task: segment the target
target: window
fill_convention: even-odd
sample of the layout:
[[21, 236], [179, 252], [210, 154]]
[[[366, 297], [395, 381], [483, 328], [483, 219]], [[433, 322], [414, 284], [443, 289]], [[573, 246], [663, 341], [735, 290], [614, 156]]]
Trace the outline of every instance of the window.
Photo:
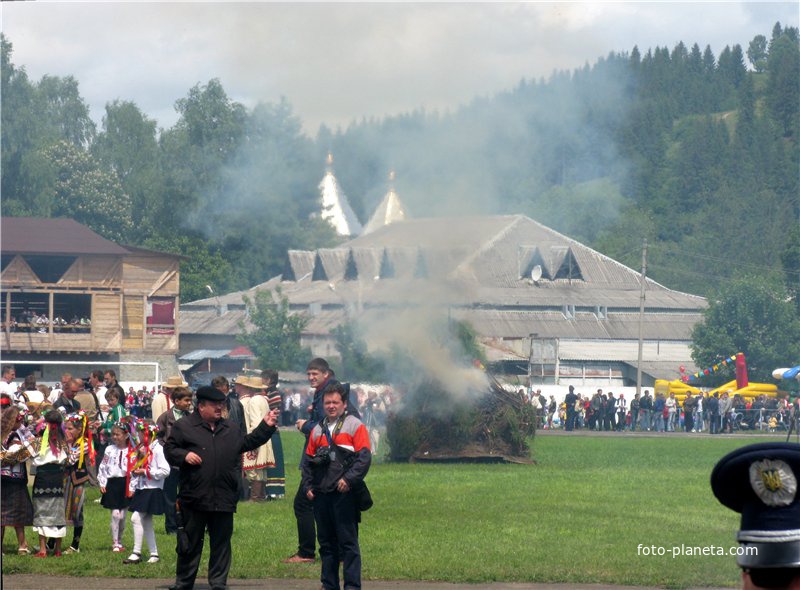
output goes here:
[[146, 320], [147, 330], [147, 334], [158, 335], [168, 335], [175, 334], [175, 298], [171, 297], [152, 297], [147, 300]]
[[57, 283], [66, 272], [70, 268], [77, 258], [76, 256], [25, 255], [24, 259], [33, 271], [43, 283]]
[[88, 294], [60, 293], [53, 293], [53, 300], [54, 315], [53, 322], [55, 332], [70, 333], [89, 333], [91, 330], [91, 312], [92, 296]]

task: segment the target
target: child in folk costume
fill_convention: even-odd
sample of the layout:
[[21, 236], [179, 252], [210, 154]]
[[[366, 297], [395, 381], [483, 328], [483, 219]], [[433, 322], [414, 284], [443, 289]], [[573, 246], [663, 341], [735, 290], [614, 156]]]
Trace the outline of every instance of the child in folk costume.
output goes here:
[[128, 506], [130, 502], [127, 492], [128, 488], [128, 457], [131, 450], [130, 445], [129, 425], [124, 422], [118, 422], [112, 426], [110, 433], [111, 444], [106, 447], [98, 471], [98, 483], [102, 494], [101, 505], [105, 508], [111, 510], [112, 551], [116, 553], [124, 551], [122, 542]]
[[65, 436], [69, 452], [69, 457], [65, 475], [66, 520], [68, 526], [74, 527], [72, 544], [66, 549], [65, 553], [78, 553], [84, 525], [83, 507], [85, 499], [85, 491], [86, 485], [90, 478], [88, 468], [96, 464], [95, 448], [93, 442], [89, 421], [85, 412], [80, 412], [68, 415], [65, 419]]
[[110, 440], [112, 428], [129, 414], [124, 405], [122, 397], [119, 389], [111, 388], [105, 394], [105, 399], [108, 405], [109, 409], [104, 421], [95, 423], [101, 431], [106, 441]]
[[28, 555], [30, 551], [25, 536], [25, 527], [33, 524], [33, 507], [27, 486], [28, 476], [26, 460], [36, 453], [32, 443], [33, 436], [26, 426], [26, 412], [7, 395], [3, 394], [0, 398], [0, 405], [2, 409], [2, 417], [0, 425], [0, 434], [2, 438], [2, 464], [0, 471], [2, 479], [0, 505], [0, 519], [2, 526], [1, 544], [7, 526], [14, 527], [17, 538], [19, 555]]
[[157, 563], [159, 559], [153, 523], [153, 515], [161, 515], [165, 513], [166, 502], [163, 493], [164, 480], [170, 474], [170, 467], [165, 458], [162, 445], [156, 438], [157, 427], [140, 420], [136, 424], [130, 436], [136, 440], [136, 446], [129, 451], [128, 460], [129, 485], [128, 492], [132, 496], [129, 507], [134, 534], [134, 544], [132, 552], [122, 563], [127, 564], [138, 564], [142, 562], [141, 552], [143, 537], [147, 542], [150, 556], [146, 563]]
[[62, 426], [63, 420], [61, 412], [54, 409], [48, 411], [41, 422], [37, 426], [37, 432], [40, 436], [40, 444], [37, 456], [32, 461], [37, 468], [33, 489], [33, 529], [39, 536], [39, 551], [34, 556], [42, 558], [47, 556], [47, 538], [55, 538], [53, 557], [61, 557], [61, 541], [66, 535], [66, 521], [65, 512], [66, 504], [64, 492], [64, 475], [69, 453]]

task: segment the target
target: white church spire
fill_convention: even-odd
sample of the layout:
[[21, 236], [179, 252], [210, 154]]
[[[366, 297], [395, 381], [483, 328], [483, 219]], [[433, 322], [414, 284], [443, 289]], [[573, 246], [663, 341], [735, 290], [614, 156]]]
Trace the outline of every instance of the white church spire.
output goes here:
[[370, 233], [386, 225], [399, 221], [403, 221], [406, 216], [405, 210], [394, 188], [395, 172], [391, 171], [389, 175], [389, 188], [387, 193], [365, 226], [363, 231], [364, 235]]
[[338, 183], [333, 173], [333, 155], [329, 152], [326, 161], [326, 173], [319, 186], [322, 198], [322, 218], [328, 221], [336, 230], [339, 235], [346, 236], [355, 236], [362, 232], [362, 227], [350, 205], [343, 191], [339, 188]]

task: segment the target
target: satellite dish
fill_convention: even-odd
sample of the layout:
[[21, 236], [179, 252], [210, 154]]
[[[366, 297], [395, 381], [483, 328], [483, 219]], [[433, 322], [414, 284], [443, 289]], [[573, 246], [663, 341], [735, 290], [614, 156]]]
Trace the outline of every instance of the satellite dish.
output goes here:
[[538, 282], [541, 279], [542, 275], [542, 269], [541, 265], [536, 265], [532, 268], [531, 273], [531, 278], [534, 282]]

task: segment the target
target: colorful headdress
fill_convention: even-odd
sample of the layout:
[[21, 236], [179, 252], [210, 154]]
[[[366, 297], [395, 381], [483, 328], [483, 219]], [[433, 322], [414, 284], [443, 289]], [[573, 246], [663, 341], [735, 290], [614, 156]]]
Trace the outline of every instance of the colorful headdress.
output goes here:
[[79, 457], [77, 465], [78, 468], [84, 467], [85, 455], [88, 451], [89, 462], [91, 466], [96, 464], [96, 454], [92, 438], [92, 431], [89, 427], [88, 417], [84, 411], [81, 410], [76, 413], [70, 414], [66, 416], [65, 421], [70, 423], [77, 427], [80, 433], [79, 438], [74, 442], [79, 450]]
[[60, 451], [59, 446], [59, 438], [63, 439], [63, 422], [61, 419], [61, 414], [56, 410], [52, 410], [40, 419], [35, 428], [36, 434], [41, 435], [40, 454], [44, 453], [47, 448], [49, 447], [53, 455], [58, 455]]
[[[139, 469], [143, 469], [149, 480], [150, 476], [150, 464], [152, 460], [152, 454], [151, 445], [156, 439], [158, 428], [155, 424], [139, 419], [133, 419], [127, 416], [124, 420], [128, 423], [130, 430], [131, 445], [129, 445], [128, 456], [127, 481], [129, 482], [132, 472]], [[131, 495], [130, 487], [127, 485], [128, 495]]]

